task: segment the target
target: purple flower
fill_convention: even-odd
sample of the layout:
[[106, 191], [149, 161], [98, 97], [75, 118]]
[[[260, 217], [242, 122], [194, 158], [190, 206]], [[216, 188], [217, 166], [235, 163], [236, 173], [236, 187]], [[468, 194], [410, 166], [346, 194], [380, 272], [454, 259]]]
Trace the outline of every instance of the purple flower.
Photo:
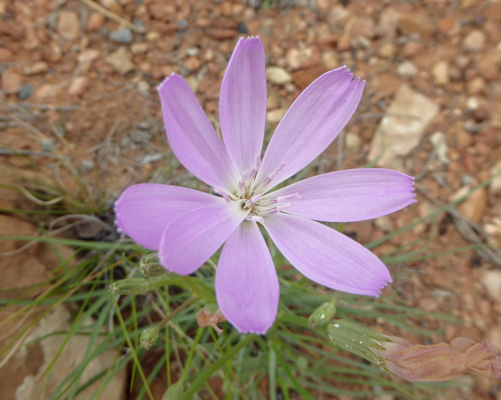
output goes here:
[[413, 178], [395, 171], [383, 169], [361, 169], [332, 172], [307, 179], [272, 192], [276, 186], [308, 165], [336, 138], [354, 113], [360, 101], [364, 85], [344, 67], [325, 73], [317, 79], [297, 98], [277, 128], [262, 160], [261, 155], [265, 129], [267, 89], [266, 85], [264, 49], [258, 36], [239, 40], [231, 58], [222, 83], [220, 98], [220, 124], [223, 141], [217, 134], [185, 80], [180, 75], [172, 74], [159, 87], [165, 126], [171, 148], [182, 164], [194, 175], [212, 187], [221, 197], [181, 187], [157, 184], [137, 184], [126, 189], [117, 202], [115, 209], [118, 227], [141, 245], [158, 251], [160, 261], [166, 269], [181, 275], [191, 274], [207, 261], [224, 243], [215, 278], [216, 297], [222, 313], [241, 332], [266, 333], [276, 318], [279, 295], [279, 284], [273, 260], [257, 224], [264, 227], [277, 247], [293, 266], [309, 279], [333, 289], [356, 294], [376, 296], [392, 278], [382, 262], [366, 248], [335, 230], [315, 221], [348, 222], [380, 217], [400, 209], [414, 202]]

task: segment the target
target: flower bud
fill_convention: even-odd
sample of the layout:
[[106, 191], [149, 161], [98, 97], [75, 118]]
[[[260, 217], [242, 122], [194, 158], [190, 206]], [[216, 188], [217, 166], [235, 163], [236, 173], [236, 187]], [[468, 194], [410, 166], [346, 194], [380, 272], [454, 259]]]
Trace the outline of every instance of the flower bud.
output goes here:
[[449, 343], [444, 342], [431, 345], [414, 345], [402, 338], [384, 335], [363, 326], [347, 320], [335, 320], [328, 328], [328, 335], [333, 343], [376, 364], [382, 369], [409, 381], [422, 382], [438, 382], [452, 379], [466, 373], [489, 378], [501, 378], [501, 358], [497, 356], [497, 349], [492, 345], [485, 342], [479, 343], [474, 340], [460, 337], [454, 339]]
[[152, 327], [148, 327], [142, 331], [140, 338], [140, 346], [145, 349], [149, 349], [151, 346], [155, 344], [158, 338], [159, 334], [157, 329]]
[[164, 268], [160, 263], [158, 259], [157, 253], [151, 253], [146, 255], [141, 258], [139, 268], [142, 273], [147, 277], [156, 277], [161, 276], [167, 274], [167, 272]]
[[484, 342], [480, 343], [470, 339], [461, 337], [455, 338], [449, 343], [443, 342], [431, 345], [413, 345], [402, 338], [390, 337], [392, 342], [384, 344], [385, 349], [380, 353], [387, 360], [386, 368], [393, 373], [409, 381], [422, 382], [436, 382], [450, 380], [466, 373], [489, 378], [501, 378], [501, 359], [497, 355], [497, 350], [492, 344]]
[[364, 326], [348, 320], [339, 319], [332, 322], [327, 329], [330, 340], [339, 347], [360, 356], [384, 369], [384, 359], [379, 352], [385, 348], [380, 343], [389, 341], [389, 337], [372, 330]]
[[326, 302], [317, 308], [311, 315], [308, 321], [309, 326], [314, 329], [327, 324], [332, 321], [332, 319], [336, 313], [336, 309], [335, 305], [331, 302]]
[[109, 285], [109, 291], [114, 294], [118, 294], [122, 295], [127, 294], [134, 295], [138, 295], [147, 293], [151, 291], [150, 284], [148, 280], [141, 278], [125, 278], [127, 279], [120, 280], [113, 283]]

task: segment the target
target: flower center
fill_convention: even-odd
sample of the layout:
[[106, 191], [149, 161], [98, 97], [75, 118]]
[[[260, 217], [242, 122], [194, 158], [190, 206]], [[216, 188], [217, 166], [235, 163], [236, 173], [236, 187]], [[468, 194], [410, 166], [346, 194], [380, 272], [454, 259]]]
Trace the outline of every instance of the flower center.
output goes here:
[[257, 222], [264, 222], [263, 217], [283, 211], [289, 208], [293, 205], [292, 200], [300, 197], [298, 193], [284, 196], [273, 196], [273, 193], [269, 194], [264, 194], [267, 187], [286, 164], [281, 163], [275, 170], [258, 185], [256, 183], [256, 179], [260, 165], [260, 158], [258, 158], [255, 166], [250, 170], [244, 171], [237, 187], [236, 193], [221, 193], [228, 203], [232, 201], [239, 202], [242, 209], [249, 212], [245, 220]]

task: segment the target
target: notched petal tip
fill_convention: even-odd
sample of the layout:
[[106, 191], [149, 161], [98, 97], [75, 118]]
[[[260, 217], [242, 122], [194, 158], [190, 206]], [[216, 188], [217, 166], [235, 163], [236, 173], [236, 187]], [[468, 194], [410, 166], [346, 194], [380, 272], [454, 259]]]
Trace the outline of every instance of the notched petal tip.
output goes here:
[[114, 203], [115, 224], [117, 228], [117, 231], [121, 233], [126, 233], [122, 221], [121, 222], [122, 216], [120, 211], [120, 207], [122, 200], [129, 189], [130, 188], [127, 188]]
[[240, 329], [239, 327], [234, 325], [237, 330], [240, 334], [251, 334], [262, 335], [266, 335], [267, 331], [270, 329], [271, 325], [268, 327], [262, 330], [244, 329]]
[[157, 86], [157, 91], [161, 93], [165, 92], [168, 82], [171, 81], [176, 78], [182, 78], [181, 76], [174, 72], [172, 72], [169, 76], [165, 77], [163, 81]]

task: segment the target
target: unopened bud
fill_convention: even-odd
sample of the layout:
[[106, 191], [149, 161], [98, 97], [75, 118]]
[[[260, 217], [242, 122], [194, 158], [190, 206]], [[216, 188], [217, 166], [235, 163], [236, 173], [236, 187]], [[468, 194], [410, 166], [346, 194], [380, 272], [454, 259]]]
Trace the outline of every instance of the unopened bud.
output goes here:
[[159, 334], [157, 329], [152, 327], [148, 327], [142, 331], [140, 338], [140, 344], [142, 348], [147, 349], [148, 349], [155, 344], [158, 338]]
[[385, 348], [380, 344], [389, 340], [388, 336], [381, 334], [362, 325], [348, 320], [340, 319], [336, 319], [327, 328], [329, 339], [338, 346], [343, 349], [360, 356], [384, 369], [384, 359], [379, 352]]
[[317, 308], [311, 315], [308, 321], [309, 326], [314, 329], [319, 328], [317, 327], [323, 326], [331, 322], [336, 312], [336, 306], [331, 302], [326, 302]]
[[156, 277], [161, 276], [166, 274], [167, 272], [164, 267], [160, 264], [157, 253], [151, 253], [146, 255], [141, 258], [139, 268], [142, 273], [147, 277]]
[[109, 285], [109, 291], [114, 294], [118, 294], [123, 295], [127, 294], [132, 295], [136, 295], [145, 294], [151, 291], [150, 284], [148, 280], [141, 278], [125, 278], [127, 279], [120, 280], [113, 283]]
[[328, 328], [328, 335], [333, 343], [378, 365], [381, 369], [395, 374], [408, 381], [423, 382], [436, 382], [450, 380], [466, 373], [489, 378], [501, 378], [501, 358], [497, 356], [497, 349], [492, 345], [485, 342], [479, 343], [474, 340], [460, 337], [454, 339], [449, 343], [444, 342], [431, 345], [414, 345], [403, 338], [387, 336], [353, 322], [345, 320], [335, 320]]
[[390, 337], [391, 343], [384, 343], [385, 348], [381, 353], [387, 361], [386, 368], [393, 373], [409, 381], [422, 382], [436, 382], [450, 380], [467, 373], [488, 378], [501, 378], [501, 359], [497, 355], [497, 350], [492, 344], [485, 342], [480, 343], [470, 339], [461, 337], [455, 338], [449, 343], [443, 342], [431, 345], [413, 345], [402, 338]]

